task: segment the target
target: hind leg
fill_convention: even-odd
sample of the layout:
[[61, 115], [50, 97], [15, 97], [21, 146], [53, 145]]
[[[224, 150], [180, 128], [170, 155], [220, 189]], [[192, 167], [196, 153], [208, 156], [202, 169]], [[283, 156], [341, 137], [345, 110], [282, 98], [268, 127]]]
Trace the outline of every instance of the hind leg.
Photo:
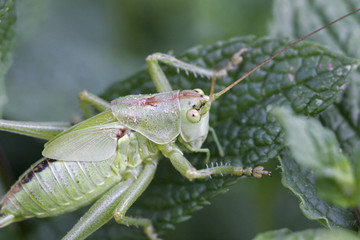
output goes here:
[[136, 180], [132, 178], [127, 179], [127, 180], [116, 185], [106, 193], [98, 200], [94, 204], [68, 233], [62, 240], [77, 240], [84, 239], [102, 226], [114, 217], [117, 222], [125, 225], [140, 226], [144, 227], [145, 233], [152, 239], [156, 239], [156, 234], [155, 234], [150, 220], [142, 218], [132, 218], [125, 216], [126, 212], [147, 187], [150, 183], [155, 173], [157, 161], [155, 161], [150, 163], [144, 164], [144, 168]]

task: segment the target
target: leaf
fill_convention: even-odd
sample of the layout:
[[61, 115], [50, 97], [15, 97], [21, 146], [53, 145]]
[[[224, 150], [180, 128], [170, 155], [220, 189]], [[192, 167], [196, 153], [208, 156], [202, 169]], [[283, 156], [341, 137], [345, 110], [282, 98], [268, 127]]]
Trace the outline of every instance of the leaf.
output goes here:
[[296, 232], [292, 232], [287, 229], [282, 229], [280, 230], [271, 231], [264, 233], [260, 234], [255, 237], [254, 240], [300, 240], [304, 239], [311, 240], [323, 239], [332, 240], [342, 239], [353, 240], [357, 240], [360, 238], [352, 232], [341, 230], [334, 230], [316, 229], [312, 229]]
[[277, 230], [269, 231], [267, 232], [258, 234], [254, 239], [255, 240], [281, 240], [292, 234], [292, 231], [288, 229], [281, 229]]
[[[225, 158], [219, 158], [214, 142], [209, 139], [205, 145], [211, 149], [211, 162], [229, 162], [234, 165], [252, 166], [265, 162], [274, 157], [283, 149], [283, 137], [279, 126], [268, 114], [268, 105], [282, 105], [291, 106], [294, 111], [309, 115], [317, 114], [328, 107], [342, 91], [342, 86], [347, 83], [345, 78], [358, 62], [342, 56], [334, 54], [315, 44], [304, 42], [286, 53], [252, 75], [245, 81], [237, 86], [212, 105], [210, 123], [215, 129], [225, 152]], [[208, 200], [221, 193], [225, 192], [227, 187], [240, 180], [233, 177], [218, 177], [211, 179], [190, 182], [175, 171], [172, 167], [161, 162], [156, 177], [149, 188], [130, 211], [132, 215], [149, 217], [153, 219], [158, 230], [172, 227], [175, 223], [188, 219], [193, 212], [208, 204]], [[244, 47], [250, 48], [244, 56], [244, 61], [235, 72], [231, 73], [226, 79], [217, 81], [216, 91], [222, 89], [278, 50], [288, 45], [288, 41], [264, 38], [242, 37], [203, 47], [195, 47], [178, 58], [182, 60], [208, 68], [214, 68], [218, 63], [231, 57], [233, 53]], [[148, 93], [155, 91], [146, 69], [110, 87], [103, 96], [108, 100], [129, 94]], [[197, 79], [182, 72], [178, 75], [174, 68], [163, 66], [167, 76], [174, 89], [185, 89], [202, 88], [208, 94], [210, 82], [204, 79]], [[188, 154], [187, 156], [197, 168], [204, 168], [203, 155]], [[333, 68], [327, 68], [328, 64], [332, 64]]]
[[293, 115], [290, 111], [284, 108], [275, 108], [272, 112], [278, 120], [285, 131], [285, 141], [297, 163], [301, 166], [312, 171], [318, 186], [319, 195], [324, 199], [343, 208], [354, 207], [360, 204], [356, 200], [358, 186], [356, 185], [355, 174], [353, 167], [350, 161], [344, 154], [339, 151], [339, 145], [333, 132], [322, 127], [320, 123], [314, 119], [307, 119], [303, 117]]
[[[337, 17], [344, 15], [350, 11], [360, 8], [360, 3], [356, 0], [346, 0], [342, 1], [332, 0], [325, 0], [316, 1], [302, 0], [288, 1], [276, 0], [274, 3], [274, 12], [275, 20], [270, 29], [274, 36], [291, 36], [296, 39], [301, 37], [318, 27], [333, 20]], [[351, 156], [355, 146], [359, 145], [359, 119], [360, 99], [359, 95], [360, 85], [360, 72], [358, 70], [352, 74], [350, 82], [343, 95], [339, 100], [320, 116], [322, 123], [326, 126], [334, 130], [344, 152]], [[349, 56], [360, 58], [360, 50], [358, 47], [358, 42], [360, 38], [360, 14], [357, 13], [337, 23], [330, 28], [315, 35], [312, 39], [344, 53]]]
[[15, 9], [15, 0], [5, 0], [1, 1], [0, 8], [0, 65], [0, 118], [1, 118], [4, 106], [7, 101], [5, 90], [5, 76], [11, 64], [11, 49], [13, 44], [14, 34], [14, 28], [16, 20]]
[[[275, 0], [273, 9], [275, 19], [270, 27], [270, 32], [275, 36], [290, 36], [297, 39], [347, 13], [360, 7], [359, 2], [355, 0], [346, 0], [342, 1], [330, 0], [320, 1], [301, 0], [289, 1]], [[359, 136], [359, 106], [360, 100], [359, 96], [360, 78], [359, 70], [352, 73], [350, 81], [343, 95], [326, 110], [320, 114], [320, 119], [323, 125], [333, 130], [343, 152], [353, 160], [353, 152], [359, 145], [360, 141]], [[347, 55], [359, 58], [360, 54], [359, 48], [357, 47], [360, 35], [359, 24], [360, 14], [357, 13], [314, 35], [312, 39], [328, 46], [335, 50], [344, 52]], [[290, 166], [284, 169], [284, 177], [283, 181], [291, 190], [295, 192], [302, 202], [302, 209], [310, 219], [324, 219], [320, 222], [330, 227], [338, 225], [338, 223], [331, 223], [338, 217], [345, 220], [347, 215], [338, 211], [336, 215], [328, 213], [323, 206], [328, 204], [319, 198], [315, 192], [309, 194], [307, 189], [315, 188], [311, 182], [314, 181], [313, 176], [309, 176], [305, 179], [294, 181], [288, 178], [292, 175], [285, 173], [287, 169], [291, 170]], [[293, 159], [289, 158], [283, 156], [282, 163], [294, 164]], [[348, 210], [349, 222], [353, 217]], [[298, 186], [304, 180], [304, 186]], [[293, 178], [301, 178], [301, 174]], [[309, 204], [314, 201], [318, 204]]]
[[[273, 11], [274, 20], [270, 26], [269, 31], [272, 36], [290, 36], [295, 39], [298, 39], [348, 13], [360, 7], [359, 1], [355, 0], [345, 0], [341, 1], [333, 0], [319, 0], [315, 1], [309, 0], [294, 0], [290, 1], [278, 0], [274, 0]], [[358, 47], [358, 40], [360, 36], [359, 22], [360, 20], [360, 14], [356, 13], [343, 20], [338, 22], [329, 28], [318, 33], [311, 37], [311, 40], [318, 42], [327, 46], [334, 50], [346, 53], [348, 55], [354, 57], [360, 57], [360, 50]]]
[[325, 226], [330, 228], [337, 227], [341, 227], [351, 229], [356, 229], [356, 218], [350, 210], [345, 210], [335, 206], [320, 198], [316, 189], [314, 176], [310, 170], [300, 167], [298, 163], [293, 159], [288, 151], [284, 151], [280, 160], [283, 173], [282, 184], [291, 190], [300, 200], [300, 208], [306, 217], [318, 221]]

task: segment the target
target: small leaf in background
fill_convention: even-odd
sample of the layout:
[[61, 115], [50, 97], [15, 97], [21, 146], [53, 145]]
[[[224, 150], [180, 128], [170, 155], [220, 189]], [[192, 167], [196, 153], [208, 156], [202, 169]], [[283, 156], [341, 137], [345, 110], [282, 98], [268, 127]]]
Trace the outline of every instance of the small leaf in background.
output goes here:
[[293, 156], [300, 166], [310, 169], [313, 173], [317, 182], [319, 194], [325, 199], [334, 204], [344, 208], [359, 205], [360, 203], [356, 202], [359, 186], [356, 185], [356, 179], [354, 170], [350, 160], [344, 154], [340, 152], [340, 148], [334, 133], [328, 129], [325, 129], [317, 120], [293, 115], [290, 111], [284, 108], [275, 108], [272, 112], [285, 130], [285, 141]]
[[300, 209], [307, 218], [312, 220], [316, 220], [328, 228], [340, 227], [355, 230], [357, 229], [357, 220], [351, 209], [343, 209], [333, 205], [321, 198], [320, 198], [315, 181], [314, 175], [311, 170], [301, 167], [292, 157], [289, 151], [286, 150], [282, 152], [280, 160], [282, 171], [282, 184], [293, 192], [300, 201]]
[[[278, 0], [274, 0], [273, 11], [274, 20], [270, 25], [269, 32], [274, 36], [290, 36], [295, 40], [307, 34], [317, 28], [347, 13], [360, 7], [359, 0], [345, 0], [341, 1], [335, 0], [294, 0], [290, 1]], [[352, 212], [347, 209], [340, 209], [330, 204], [319, 197], [316, 189], [314, 175], [297, 164], [287, 151], [282, 152], [283, 184], [296, 194], [301, 201], [300, 206], [305, 215], [310, 219], [316, 219], [326, 226], [330, 227], [339, 226], [357, 229], [356, 220]], [[326, 110], [318, 116], [322, 124], [333, 131], [339, 143], [343, 153], [347, 155], [355, 165], [354, 149], [360, 144], [359, 132], [360, 128], [360, 117], [359, 113], [360, 105], [360, 77], [359, 70], [353, 72], [346, 87], [343, 95]], [[332, 50], [341, 51], [349, 56], [360, 58], [358, 44], [360, 37], [360, 14], [357, 13], [314, 35], [311, 39], [331, 48]]]
[[287, 229], [281, 229], [279, 230], [271, 231], [259, 234], [253, 240], [304, 240], [302, 239], [311, 240], [317, 240], [321, 239], [332, 240], [338, 240], [342, 239], [351, 240], [358, 240], [360, 239], [355, 233], [339, 229], [335, 230], [317, 229], [312, 229], [296, 232], [292, 232]]
[[257, 235], [253, 240], [281, 240], [290, 235], [291, 233], [292, 235], [292, 231], [288, 229], [278, 229], [280, 230], [275, 230], [262, 233]]

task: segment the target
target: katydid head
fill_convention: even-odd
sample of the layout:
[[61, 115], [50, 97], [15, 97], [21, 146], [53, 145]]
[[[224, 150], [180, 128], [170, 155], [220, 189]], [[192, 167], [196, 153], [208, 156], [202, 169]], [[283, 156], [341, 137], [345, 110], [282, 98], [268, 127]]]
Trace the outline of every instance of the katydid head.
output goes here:
[[209, 115], [210, 105], [209, 96], [205, 95], [201, 89], [195, 89], [193, 90], [189, 90], [181, 91], [179, 95], [181, 116], [181, 136], [183, 140], [193, 148], [200, 148], [202, 144], [206, 139], [209, 127]]

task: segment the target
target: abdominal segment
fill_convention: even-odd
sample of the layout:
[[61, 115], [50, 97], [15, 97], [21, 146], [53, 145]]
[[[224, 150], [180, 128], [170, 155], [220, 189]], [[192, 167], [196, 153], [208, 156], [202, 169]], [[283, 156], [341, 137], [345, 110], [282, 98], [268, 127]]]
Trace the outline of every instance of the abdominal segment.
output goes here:
[[72, 211], [88, 204], [106, 191], [112, 186], [121, 180], [121, 176], [112, 172], [109, 162], [105, 161], [97, 162], [81, 162], [59, 161], [47, 158], [42, 158], [31, 168], [24, 174], [19, 179], [1, 201], [2, 208], [1, 214], [11, 214], [22, 218], [54, 216], [66, 212]]

